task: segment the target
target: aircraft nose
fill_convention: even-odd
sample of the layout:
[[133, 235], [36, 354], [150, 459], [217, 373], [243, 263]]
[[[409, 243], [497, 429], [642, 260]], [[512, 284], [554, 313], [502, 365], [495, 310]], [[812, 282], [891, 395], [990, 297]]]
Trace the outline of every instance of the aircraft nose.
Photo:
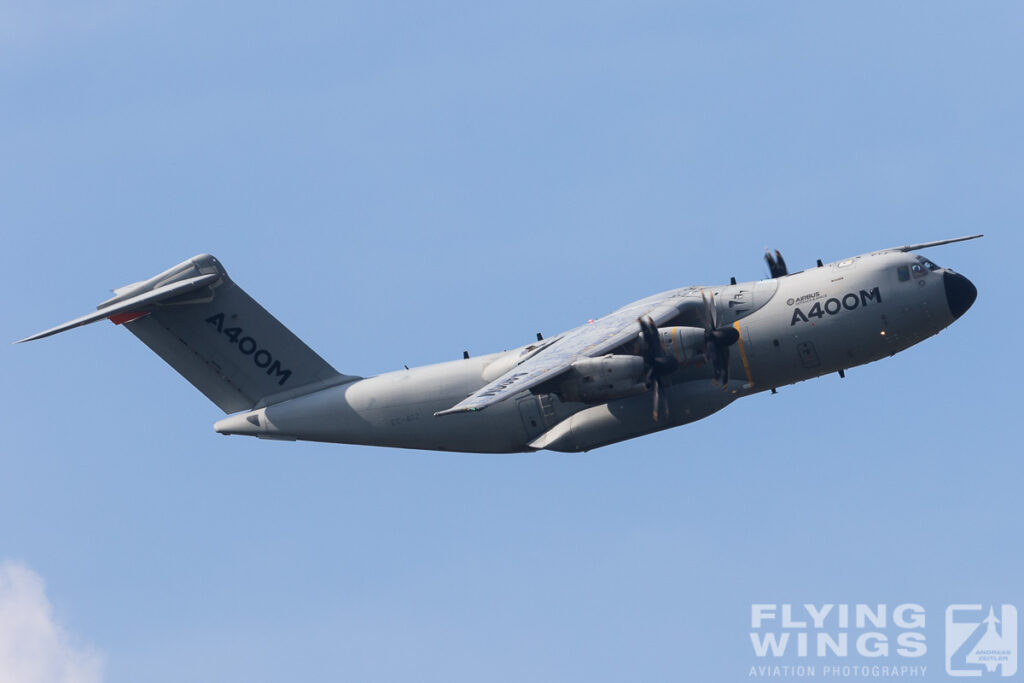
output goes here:
[[944, 286], [949, 307], [954, 317], [959, 318], [969, 309], [976, 299], [977, 295], [976, 287], [966, 277], [954, 272], [948, 271], [943, 274]]

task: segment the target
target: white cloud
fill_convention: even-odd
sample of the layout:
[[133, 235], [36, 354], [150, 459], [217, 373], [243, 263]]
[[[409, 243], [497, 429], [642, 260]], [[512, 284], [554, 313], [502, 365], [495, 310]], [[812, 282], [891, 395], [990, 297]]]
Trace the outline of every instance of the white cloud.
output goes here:
[[92, 650], [76, 645], [70, 635], [55, 621], [42, 578], [23, 564], [9, 561], [0, 562], [0, 681], [7, 683], [96, 683], [102, 679], [103, 658]]

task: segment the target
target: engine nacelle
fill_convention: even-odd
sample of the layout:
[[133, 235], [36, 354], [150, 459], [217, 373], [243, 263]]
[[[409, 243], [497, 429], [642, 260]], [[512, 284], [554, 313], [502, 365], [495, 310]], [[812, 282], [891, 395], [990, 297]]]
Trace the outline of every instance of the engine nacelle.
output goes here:
[[558, 390], [565, 402], [601, 403], [642, 393], [650, 389], [645, 382], [646, 369], [644, 360], [641, 356], [608, 354], [600, 357], [582, 359], [572, 364], [571, 368], [559, 385]]
[[[685, 326], [658, 328], [662, 348], [666, 354], [674, 357], [682, 365], [690, 364], [703, 361], [704, 339], [704, 330], [701, 328]], [[641, 337], [641, 349], [643, 343]]]
[[699, 380], [675, 385], [669, 388], [670, 419], [659, 422], [653, 420], [650, 400], [646, 397], [636, 397], [586, 408], [570, 416], [530, 443], [530, 448], [569, 452], [585, 451], [645, 434], [701, 419], [723, 408], [738, 397], [731, 392], [725, 392], [710, 380]]

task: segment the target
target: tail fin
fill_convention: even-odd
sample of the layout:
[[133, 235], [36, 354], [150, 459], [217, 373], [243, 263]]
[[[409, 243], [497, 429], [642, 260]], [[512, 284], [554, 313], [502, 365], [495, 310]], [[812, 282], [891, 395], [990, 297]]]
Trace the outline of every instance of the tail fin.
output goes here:
[[96, 312], [19, 341], [38, 339], [105, 318], [125, 326], [227, 414], [277, 402], [321, 388], [354, 380], [359, 377], [340, 374], [232, 281], [219, 261], [212, 256], [203, 253], [150, 279], [115, 290], [115, 296], [99, 305]]

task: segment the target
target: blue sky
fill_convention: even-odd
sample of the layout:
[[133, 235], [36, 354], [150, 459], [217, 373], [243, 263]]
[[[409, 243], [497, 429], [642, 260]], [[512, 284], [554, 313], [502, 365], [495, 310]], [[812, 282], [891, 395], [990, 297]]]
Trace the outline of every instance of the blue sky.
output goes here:
[[751, 603], [920, 603], [928, 610], [928, 680], [943, 680], [942, 613], [953, 602], [1024, 603], [1017, 355], [1024, 99], [1019, 84], [1024, 11], [1013, 3], [701, 4], [660, 3], [366, 4], [39, 2], [0, 5], [0, 220], [5, 240], [3, 337], [11, 341], [87, 312], [109, 292], [202, 252], [217, 254], [237, 282], [342, 372], [365, 375], [516, 346], [669, 287], [764, 277], [763, 248], [780, 248], [793, 269], [894, 245], [985, 232], [986, 239], [927, 253], [971, 278], [981, 293], [972, 311], [944, 333], [890, 360], [744, 400], [702, 422], [586, 454], [463, 455], [225, 438], [211, 431], [221, 412], [130, 335], [105, 323], [2, 352], [4, 441], [0, 461], [0, 591], [22, 585], [67, 635], [53, 647], [87, 654], [86, 668], [104, 681], [624, 681], [739, 680], [756, 661], [749, 640]]

